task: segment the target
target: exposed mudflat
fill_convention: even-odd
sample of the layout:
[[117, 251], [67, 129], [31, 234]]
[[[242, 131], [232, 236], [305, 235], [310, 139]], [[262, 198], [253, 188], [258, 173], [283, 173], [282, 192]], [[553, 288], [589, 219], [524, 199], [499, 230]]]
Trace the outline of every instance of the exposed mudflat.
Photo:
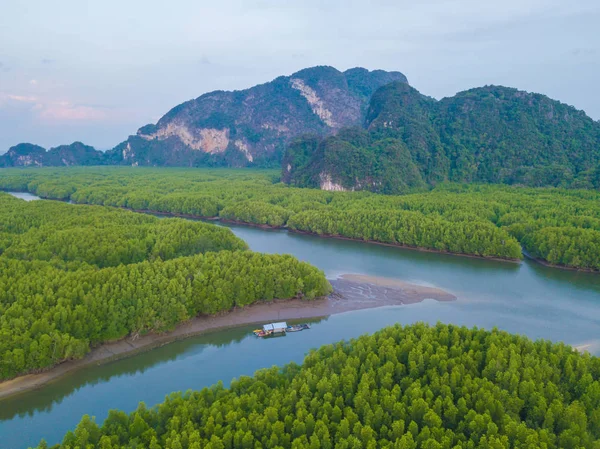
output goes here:
[[355, 303], [361, 300], [371, 303], [375, 303], [375, 306], [382, 305], [409, 304], [419, 302], [425, 299], [433, 299], [439, 301], [450, 301], [458, 299], [454, 295], [439, 288], [424, 286], [394, 279], [364, 275], [354, 274], [347, 274], [342, 276], [337, 280], [331, 281], [335, 291]]

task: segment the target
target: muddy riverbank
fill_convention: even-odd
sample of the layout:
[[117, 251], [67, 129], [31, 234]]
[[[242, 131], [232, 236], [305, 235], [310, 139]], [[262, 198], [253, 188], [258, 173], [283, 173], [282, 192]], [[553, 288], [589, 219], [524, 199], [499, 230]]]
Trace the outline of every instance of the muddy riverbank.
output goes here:
[[392, 279], [361, 275], [344, 275], [339, 278], [330, 281], [334, 288], [334, 292], [330, 296], [310, 301], [301, 299], [279, 300], [267, 303], [258, 303], [217, 316], [206, 316], [198, 317], [181, 324], [172, 331], [164, 334], [148, 334], [135, 339], [128, 338], [115, 342], [107, 343], [95, 348], [82, 359], [65, 362], [45, 372], [21, 376], [11, 380], [0, 383], [0, 399], [40, 387], [73, 371], [89, 365], [105, 363], [168, 344], [172, 342], [215, 330], [250, 324], [284, 320], [299, 320], [309, 318], [322, 317], [345, 312], [385, 306], [417, 303], [428, 298], [440, 301], [447, 301], [457, 299], [454, 295], [440, 289], [413, 284]]

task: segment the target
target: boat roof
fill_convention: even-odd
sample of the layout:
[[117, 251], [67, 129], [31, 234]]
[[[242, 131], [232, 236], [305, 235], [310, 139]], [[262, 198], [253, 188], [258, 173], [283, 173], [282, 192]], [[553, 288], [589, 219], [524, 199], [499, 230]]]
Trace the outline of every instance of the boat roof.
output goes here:
[[286, 322], [277, 322], [273, 323], [265, 324], [263, 327], [264, 330], [272, 330], [276, 329], [287, 328], [288, 327]]

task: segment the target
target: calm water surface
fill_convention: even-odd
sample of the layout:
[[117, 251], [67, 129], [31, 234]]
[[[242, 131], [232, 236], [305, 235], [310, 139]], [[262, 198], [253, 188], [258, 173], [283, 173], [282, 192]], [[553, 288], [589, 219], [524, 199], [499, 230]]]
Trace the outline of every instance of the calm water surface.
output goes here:
[[25, 192], [10, 192], [10, 195], [14, 196], [14, 197], [22, 199], [29, 202], [29, 201], [40, 200], [41, 198], [35, 195]]
[[419, 304], [351, 312], [317, 320], [310, 331], [293, 334], [277, 339], [259, 340], [250, 335], [253, 326], [221, 331], [178, 342], [113, 363], [85, 368], [38, 390], [0, 401], [0, 449], [18, 449], [37, 444], [42, 437], [54, 444], [87, 413], [101, 422], [112, 407], [132, 412], [140, 401], [153, 405], [162, 401], [169, 392], [206, 387], [222, 379], [226, 385], [233, 378], [251, 374], [258, 369], [292, 361], [301, 362], [306, 352], [323, 344], [356, 337], [395, 323], [409, 324], [418, 321], [451, 323], [488, 328], [496, 327], [509, 331], [576, 345], [587, 345], [589, 351], [600, 356], [600, 275], [557, 270], [526, 262], [521, 265], [405, 250], [396, 248], [244, 227], [232, 226], [232, 230], [256, 251], [292, 254], [321, 268], [329, 278], [346, 273], [361, 273], [398, 279], [443, 288], [459, 298], [450, 304], [427, 300]]

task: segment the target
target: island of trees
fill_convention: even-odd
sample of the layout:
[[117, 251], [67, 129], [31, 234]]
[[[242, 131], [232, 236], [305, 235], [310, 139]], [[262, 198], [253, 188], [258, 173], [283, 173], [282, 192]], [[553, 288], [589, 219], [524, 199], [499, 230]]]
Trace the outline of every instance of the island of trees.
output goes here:
[[[86, 414], [74, 431], [67, 433], [58, 448], [230, 449], [234, 448], [297, 449], [311, 448], [336, 449], [426, 449], [485, 448], [596, 449], [600, 447], [600, 358], [578, 353], [569, 346], [524, 338], [495, 330], [489, 331], [439, 324], [433, 327], [417, 324], [405, 327], [396, 326], [347, 342], [324, 346], [308, 354], [301, 366], [295, 364], [259, 371], [252, 377], [241, 377], [226, 388], [220, 383], [200, 391], [170, 394], [163, 403], [151, 408], [141, 403], [134, 413], [112, 410], [101, 426]], [[48, 447], [43, 441], [39, 448]]]
[[265, 255], [249, 251], [246, 244], [228, 229], [209, 224], [173, 218], [165, 219], [102, 206], [71, 205], [59, 202], [40, 201], [28, 203], [0, 192], [0, 381], [25, 373], [45, 369], [69, 359], [81, 358], [95, 345], [131, 335], [167, 331], [181, 322], [200, 315], [209, 315], [261, 301], [298, 297], [310, 299], [329, 293], [331, 288], [321, 271], [288, 255]]
[[452, 253], [509, 259], [522, 259], [522, 247], [529, 256], [554, 265], [595, 271], [600, 270], [600, 193], [596, 191], [555, 188], [529, 188], [499, 185], [440, 184], [431, 190], [420, 189], [404, 195], [379, 195], [368, 192], [337, 192], [295, 188], [280, 183], [277, 171], [206, 169], [162, 169], [119, 167], [92, 168], [3, 170], [0, 177], [0, 189], [28, 191], [49, 198], [92, 204], [179, 215], [219, 218], [252, 224], [279, 227], [322, 235], [337, 236]]

